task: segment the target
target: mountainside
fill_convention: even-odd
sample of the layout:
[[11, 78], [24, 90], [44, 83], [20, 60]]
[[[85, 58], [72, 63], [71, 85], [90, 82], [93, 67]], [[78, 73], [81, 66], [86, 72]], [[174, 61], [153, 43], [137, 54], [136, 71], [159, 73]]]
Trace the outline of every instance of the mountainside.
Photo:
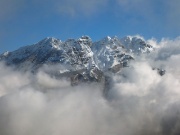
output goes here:
[[134, 55], [139, 55], [143, 53], [149, 53], [154, 50], [153, 46], [149, 45], [146, 41], [139, 37], [133, 36], [135, 37], [129, 36], [120, 39], [117, 37], [110, 37], [108, 36], [97, 42], [93, 42], [89, 36], [83, 36], [78, 39], [69, 39], [63, 43], [61, 40], [54, 38], [46, 38], [33, 45], [25, 46], [14, 51], [10, 52], [6, 52], [0, 55], [0, 60], [5, 62], [7, 65], [12, 66], [17, 70], [26, 71], [37, 72], [39, 68], [44, 65], [57, 66], [56, 70], [49, 73], [58, 76], [71, 76], [72, 84], [76, 84], [79, 80], [84, 81], [90, 81], [94, 80], [96, 81], [100, 81], [103, 75], [107, 72], [111, 72], [115, 73], [121, 70], [121, 68], [128, 67], [129, 61], [134, 60]]

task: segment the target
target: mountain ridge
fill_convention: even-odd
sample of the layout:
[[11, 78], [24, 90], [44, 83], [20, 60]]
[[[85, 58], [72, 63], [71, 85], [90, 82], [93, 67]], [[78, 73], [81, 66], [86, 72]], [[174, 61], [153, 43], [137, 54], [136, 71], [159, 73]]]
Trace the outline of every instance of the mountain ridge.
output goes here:
[[[11, 52], [6, 52], [0, 55], [0, 61], [2, 61], [7, 65], [12, 67], [16, 70], [27, 72], [31, 72], [35, 74], [41, 69], [49, 75], [58, 79], [62, 78], [66, 78], [70, 80], [72, 86], [77, 85], [80, 83], [89, 83], [96, 82], [100, 83], [103, 88], [104, 94], [106, 96], [112, 84], [112, 75], [120, 73], [121, 69], [129, 67], [129, 63], [133, 60], [136, 60], [136, 56], [150, 53], [155, 50], [153, 46], [147, 43], [143, 38], [136, 36], [127, 36], [120, 39], [116, 36], [112, 37], [108, 36], [98, 41], [94, 42], [92, 40], [89, 36], [83, 36], [77, 39], [69, 39], [64, 42], [58, 39], [52, 37], [48, 37], [32, 45], [25, 46]], [[156, 70], [161, 75], [165, 75], [165, 70], [157, 68], [152, 67], [152, 70]]]
[[36, 70], [44, 64], [64, 64], [64, 65], [68, 64], [76, 70], [84, 68], [90, 68], [94, 66], [103, 71], [107, 70], [119, 64], [124, 64], [133, 59], [133, 55], [144, 53], [148, 53], [153, 51], [153, 47], [147, 43], [144, 39], [134, 36], [127, 36], [120, 39], [116, 36], [112, 37], [108, 36], [99, 41], [93, 42], [89, 36], [83, 36], [77, 39], [69, 39], [63, 42], [60, 40], [53, 37], [48, 37], [32, 45], [25, 46], [11, 52], [6, 52], [0, 55], [1, 61], [5, 61], [6, 65], [18, 65], [18, 68], [23, 68], [21, 67], [27, 68], [25, 63], [31, 62], [32, 70]]

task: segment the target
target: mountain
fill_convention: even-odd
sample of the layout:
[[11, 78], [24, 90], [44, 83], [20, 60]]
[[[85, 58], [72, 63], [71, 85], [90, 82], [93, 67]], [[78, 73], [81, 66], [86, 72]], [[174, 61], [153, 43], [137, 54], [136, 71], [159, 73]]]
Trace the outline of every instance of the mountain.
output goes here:
[[136, 54], [149, 53], [154, 50], [153, 46], [147, 43], [146, 42], [142, 37], [138, 36], [127, 36], [121, 39], [120, 40], [120, 41], [128, 51], [128, 52]]
[[58, 39], [50, 37], [44, 39], [35, 44], [22, 47], [14, 51], [10, 52], [6, 52], [0, 55], [0, 61], [5, 61], [6, 65], [11, 66], [18, 70], [25, 71], [30, 71], [36, 73], [39, 69], [45, 65], [48, 65], [52, 67], [56, 65], [56, 70], [50, 71], [50, 74], [60, 77], [62, 76], [66, 76], [70, 77], [73, 85], [78, 83], [80, 79], [83, 82], [96, 81], [100, 81], [107, 72], [111, 72], [115, 73], [120, 71], [121, 68], [128, 67], [128, 63], [133, 60], [135, 55], [140, 55], [143, 53], [149, 53], [155, 49], [143, 39], [141, 37], [133, 36], [127, 36], [123, 38], [119, 39], [118, 37], [110, 37], [108, 36], [97, 42], [93, 42], [89, 36], [83, 36], [77, 39], [69, 39], [64, 42]]
[[[127, 50], [117, 37], [110, 37], [108, 36], [103, 39], [97, 42], [93, 43], [92, 47], [91, 47], [94, 54], [94, 60], [98, 67], [103, 71], [111, 70], [115, 72], [117, 72], [120, 67], [123, 67], [127, 66], [128, 61], [133, 59], [133, 56], [127, 52]], [[119, 67], [118, 69], [115, 68]]]

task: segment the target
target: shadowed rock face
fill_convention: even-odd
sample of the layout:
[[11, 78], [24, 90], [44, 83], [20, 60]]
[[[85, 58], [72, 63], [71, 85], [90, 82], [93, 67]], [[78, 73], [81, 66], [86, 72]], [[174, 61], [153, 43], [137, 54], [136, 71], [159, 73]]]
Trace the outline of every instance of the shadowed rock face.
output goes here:
[[97, 82], [99, 82], [97, 83], [102, 82], [103, 76], [104, 78], [103, 72], [97, 69], [93, 69], [93, 70], [82, 72], [75, 74], [71, 76], [71, 84], [74, 85], [78, 85], [80, 83], [86, 83]]
[[156, 70], [158, 74], [162, 76], [165, 75], [166, 71], [166, 70], [158, 68], [153, 68], [153, 70]]

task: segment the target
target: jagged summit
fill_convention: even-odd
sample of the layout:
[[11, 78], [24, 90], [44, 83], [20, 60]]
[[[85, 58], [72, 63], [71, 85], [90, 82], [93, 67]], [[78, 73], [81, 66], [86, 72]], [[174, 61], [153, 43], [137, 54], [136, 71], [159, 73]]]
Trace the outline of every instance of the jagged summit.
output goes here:
[[60, 47], [60, 43], [61, 45], [62, 41], [53, 37], [48, 37], [40, 41], [35, 45], [40, 47], [44, 46], [48, 46], [59, 49]]
[[84, 36], [83, 36], [77, 40], [81, 43], [89, 46], [93, 45], [92, 44], [92, 41], [90, 37], [86, 35]]
[[111, 40], [111, 37], [110, 36], [106, 36], [106, 37], [102, 39], [106, 42], [107, 42]]
[[48, 37], [42, 40], [35, 44], [22, 47], [14, 51], [5, 53], [0, 55], [0, 59], [8, 65], [12, 65], [16, 67], [21, 70], [21, 69], [26, 70], [35, 71], [41, 67], [45, 64], [49, 65], [58, 64], [63, 66], [69, 71], [73, 71], [85, 69], [89, 70], [95, 67], [96, 68], [102, 71], [110, 71], [117, 72], [123, 67], [128, 66], [128, 62], [133, 59], [133, 55], [135, 54], [148, 53], [152, 51], [153, 47], [147, 43], [143, 38], [136, 36], [128, 36], [120, 39], [116, 36], [112, 37], [108, 36], [97, 42], [93, 42], [90, 37], [85, 35], [77, 39], [69, 39], [63, 42], [60, 40], [52, 37]]
[[120, 41], [128, 51], [128, 52], [136, 54], [147, 53], [151, 52], [154, 49], [152, 45], [148, 44], [142, 37], [138, 36], [127, 36], [122, 38], [121, 37]]
[[124, 49], [124, 47], [121, 43], [119, 39], [116, 37], [111, 38], [111, 37], [108, 36], [97, 42], [93, 43], [92, 50], [94, 53], [94, 59], [96, 63], [101, 70], [105, 70], [106, 71], [115, 66], [116, 65], [122, 64], [128, 62], [126, 61], [124, 56], [128, 56], [130, 54], [126, 54], [126, 49]]

